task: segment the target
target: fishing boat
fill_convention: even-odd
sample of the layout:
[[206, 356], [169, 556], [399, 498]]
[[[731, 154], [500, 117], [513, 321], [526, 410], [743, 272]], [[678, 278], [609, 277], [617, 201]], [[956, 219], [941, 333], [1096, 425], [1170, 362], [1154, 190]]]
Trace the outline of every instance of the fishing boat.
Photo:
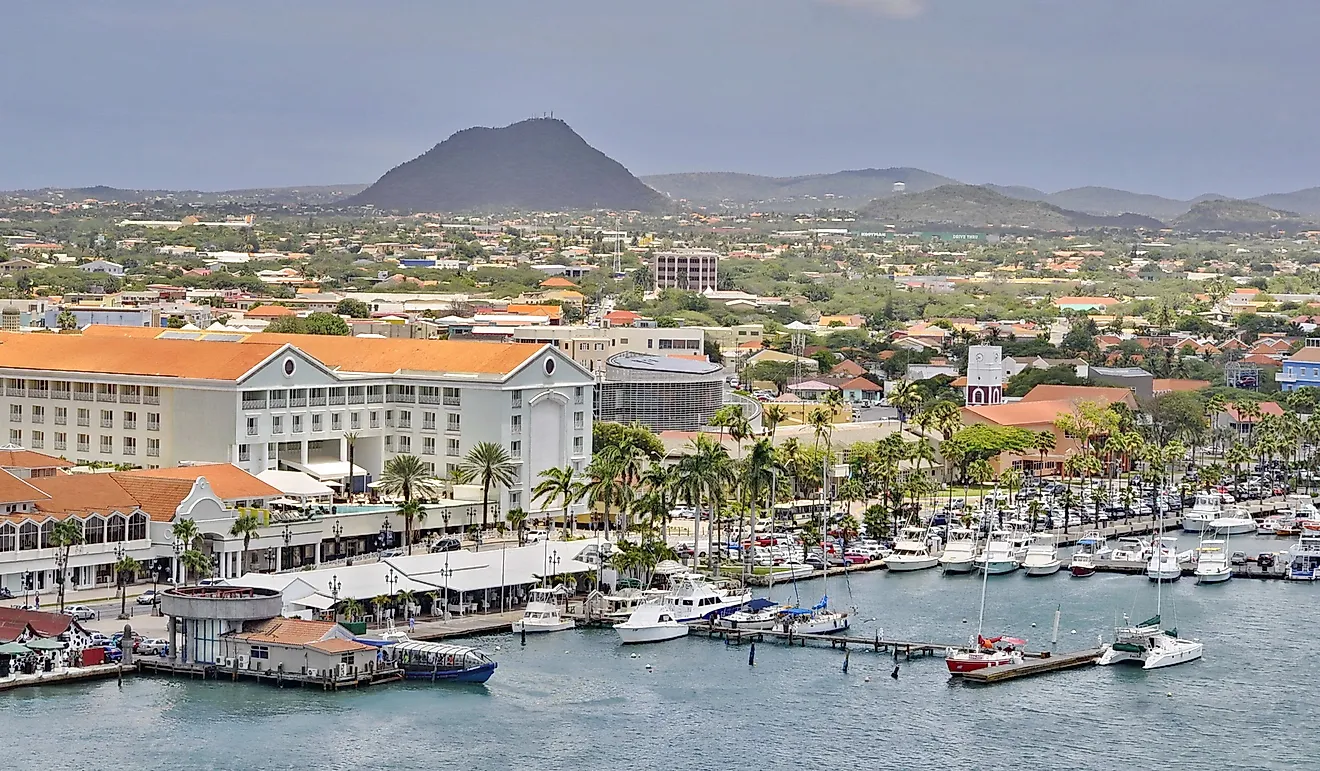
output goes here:
[[748, 591], [726, 590], [715, 586], [706, 578], [698, 574], [680, 574], [672, 577], [673, 587], [666, 600], [676, 613], [678, 622], [684, 622], [713, 618], [740, 607], [751, 600], [753, 595]]
[[1224, 509], [1225, 515], [1212, 520], [1207, 524], [1205, 529], [1224, 535], [1235, 535], [1252, 534], [1257, 532], [1258, 526], [1256, 521], [1245, 513], [1240, 507], [1234, 506]]
[[[498, 665], [487, 654], [475, 648], [432, 642], [406, 640], [399, 642], [390, 642], [380, 646], [381, 661], [401, 668], [406, 679], [471, 683], [485, 683], [493, 674]], [[370, 644], [370, 640], [361, 640]]]
[[1217, 492], [1199, 492], [1195, 495], [1193, 507], [1183, 516], [1182, 529], [1187, 532], [1200, 532], [1208, 527], [1210, 522], [1223, 516], [1223, 496]]
[[1230, 580], [1233, 576], [1227, 548], [1227, 540], [1213, 539], [1203, 539], [1196, 550], [1196, 563], [1194, 574], [1197, 584], [1221, 583]]
[[1157, 545], [1147, 564], [1146, 575], [1150, 580], [1160, 582], [1169, 582], [1178, 580], [1181, 576], [1181, 567], [1178, 556], [1176, 539], [1169, 537], [1162, 537], [1157, 540]]
[[975, 559], [977, 555], [977, 542], [976, 534], [973, 530], [965, 528], [951, 528], [949, 532], [949, 539], [939, 560], [944, 573], [949, 574], [970, 573], [976, 569]]
[[998, 637], [988, 639], [983, 636], [984, 618], [989, 576], [992, 572], [987, 568], [982, 575], [982, 587], [977, 632], [974, 641], [966, 647], [946, 650], [946, 666], [951, 674], [956, 675], [978, 670], [1022, 662], [1021, 646], [1025, 645], [1025, 641], [1010, 638]]
[[562, 615], [564, 601], [568, 593], [561, 584], [553, 589], [545, 588], [535, 588], [530, 591], [527, 605], [521, 619], [512, 623], [512, 632], [517, 633], [537, 633], [561, 631], [575, 628], [575, 622], [572, 618], [565, 619]]
[[1016, 549], [1010, 531], [996, 530], [989, 534], [984, 550], [974, 561], [977, 568], [989, 574], [1005, 574], [1015, 571], [1020, 567], [1020, 563], [1016, 556]]
[[1153, 551], [1151, 543], [1148, 539], [1141, 537], [1121, 537], [1116, 542], [1109, 554], [1108, 559], [1116, 563], [1139, 563], [1144, 564], [1148, 562]]
[[686, 636], [689, 630], [687, 625], [677, 620], [677, 612], [674, 606], [663, 600], [645, 602], [635, 608], [626, 621], [613, 625], [623, 644], [634, 644], [666, 641]]
[[1046, 576], [1056, 574], [1060, 569], [1062, 564], [1058, 556], [1056, 535], [1045, 533], [1034, 536], [1027, 550], [1022, 566], [1028, 576]]
[[892, 572], [907, 572], [932, 568], [939, 564], [939, 556], [932, 553], [928, 540], [929, 533], [926, 528], [917, 526], [908, 526], [901, 529], [899, 536], [895, 541], [893, 553], [885, 558], [885, 566]]
[[1078, 542], [1078, 549], [1071, 557], [1069, 568], [1071, 575], [1075, 577], [1088, 577], [1096, 573], [1095, 559], [1105, 552], [1103, 535], [1098, 531], [1088, 531]]
[[1288, 549], [1288, 569], [1287, 578], [1291, 580], [1312, 581], [1320, 579], [1320, 531], [1316, 531], [1307, 529], [1302, 531], [1296, 543]]

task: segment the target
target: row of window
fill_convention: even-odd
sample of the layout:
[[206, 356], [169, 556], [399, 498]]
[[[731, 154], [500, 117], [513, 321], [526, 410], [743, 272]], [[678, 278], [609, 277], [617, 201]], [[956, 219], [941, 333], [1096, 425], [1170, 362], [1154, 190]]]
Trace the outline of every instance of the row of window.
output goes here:
[[[116, 513], [104, 518], [94, 515], [85, 519], [69, 518], [83, 526], [84, 544], [114, 543], [146, 539], [147, 535], [147, 516], [140, 511], [128, 516]], [[8, 552], [51, 548], [55, 522], [50, 518], [39, 524], [27, 520], [19, 524], [7, 522], [0, 524], [0, 552]]]
[[454, 387], [395, 385], [370, 385], [366, 386], [332, 387], [319, 387], [244, 391], [241, 396], [243, 409], [256, 409], [354, 404], [411, 403], [442, 404], [449, 406], [461, 406], [460, 388]]
[[5, 395], [67, 400], [159, 404], [160, 394], [160, 387], [152, 386], [122, 385], [110, 383], [91, 383], [14, 378], [5, 378]]
[[[27, 434], [28, 442], [24, 442], [24, 431], [20, 429], [10, 429], [9, 440], [11, 444], [29, 447], [35, 450], [46, 450], [46, 433], [41, 430], [32, 430]], [[138, 437], [126, 436], [121, 439], [121, 451], [123, 455], [137, 455]], [[64, 432], [53, 432], [51, 450], [62, 451], [68, 449], [68, 435]], [[112, 436], [100, 435], [99, 440], [99, 451], [103, 454], [115, 454], [115, 442]], [[160, 454], [160, 439], [150, 436], [145, 442], [146, 456], [157, 458]], [[91, 435], [79, 433], [76, 437], [76, 450], [80, 452], [91, 452]]]
[[[68, 407], [54, 407], [50, 413], [44, 405], [31, 405], [28, 412], [28, 422], [35, 424], [44, 424], [48, 414], [53, 414], [53, 425], [68, 425]], [[120, 424], [123, 429], [134, 430], [138, 427], [138, 413], [134, 411], [123, 411], [120, 416]], [[100, 427], [105, 428], [114, 428], [116, 421], [116, 411], [101, 409], [99, 413]], [[91, 427], [91, 410], [87, 408], [76, 408], [75, 417], [77, 426]], [[146, 428], [150, 431], [160, 431], [160, 413], [148, 412], [146, 416]], [[10, 422], [20, 423], [24, 421], [23, 405], [11, 404], [9, 412]]]

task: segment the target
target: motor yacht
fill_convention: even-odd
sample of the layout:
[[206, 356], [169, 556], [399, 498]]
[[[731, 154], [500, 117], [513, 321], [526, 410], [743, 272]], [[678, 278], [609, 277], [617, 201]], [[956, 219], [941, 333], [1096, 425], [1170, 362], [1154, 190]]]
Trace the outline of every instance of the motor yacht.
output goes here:
[[1101, 533], [1097, 530], [1087, 532], [1078, 542], [1078, 548], [1071, 557], [1069, 568], [1071, 575], [1075, 577], [1089, 577], [1096, 572], [1095, 560], [1103, 555], [1107, 554], [1109, 550], [1104, 546], [1105, 542]]
[[561, 585], [554, 588], [535, 588], [530, 591], [527, 604], [522, 618], [512, 623], [512, 632], [517, 633], [536, 633], [561, 631], [575, 628], [575, 621], [571, 618], [563, 618], [562, 613], [568, 591]]
[[1058, 557], [1057, 540], [1056, 535], [1043, 533], [1034, 536], [1027, 550], [1022, 565], [1028, 576], [1042, 576], [1053, 575], [1060, 570], [1062, 563]]
[[1211, 521], [1224, 517], [1223, 510], [1223, 496], [1217, 492], [1199, 492], [1195, 495], [1193, 507], [1183, 516], [1182, 529], [1187, 532], [1200, 532], [1206, 529]]
[[1202, 540], [1196, 551], [1196, 566], [1194, 570], [1194, 575], [1198, 584], [1218, 583], [1230, 580], [1233, 576], [1228, 553], [1226, 540], [1217, 539]]
[[1147, 563], [1146, 574], [1151, 580], [1165, 582], [1178, 580], [1181, 576], [1181, 570], [1176, 539], [1169, 537], [1160, 537], [1157, 546]]
[[677, 612], [674, 606], [665, 601], [648, 601], [638, 606], [624, 622], [617, 624], [613, 627], [624, 644], [634, 644], [666, 641], [688, 635], [689, 627], [677, 620]]
[[1288, 551], [1288, 570], [1287, 577], [1291, 580], [1300, 580], [1311, 581], [1320, 579], [1320, 531], [1309, 529], [1303, 529], [1296, 544], [1290, 547]]
[[1203, 643], [1177, 637], [1177, 630], [1164, 630], [1160, 628], [1161, 618], [1159, 614], [1137, 625], [1116, 630], [1115, 641], [1103, 647], [1097, 664], [1105, 666], [1123, 663], [1141, 663], [1143, 669], [1155, 669], [1193, 661], [1201, 658], [1203, 653]]
[[779, 604], [765, 598], [755, 598], [746, 603], [735, 611], [722, 616], [715, 620], [716, 626], [729, 629], [758, 630], [767, 630], [775, 628], [781, 614], [786, 609]]
[[1205, 531], [1212, 531], [1221, 535], [1232, 535], [1255, 534], [1258, 529], [1258, 523], [1235, 506], [1225, 511], [1228, 515], [1211, 520], [1206, 526]]
[[1140, 537], [1121, 537], [1116, 542], [1109, 554], [1108, 559], [1117, 563], [1123, 562], [1144, 564], [1148, 562], [1152, 553], [1151, 543], [1148, 539]]
[[989, 534], [984, 550], [974, 561], [978, 569], [984, 570], [989, 574], [1003, 574], [1015, 571], [1020, 567], [1020, 563], [1016, 556], [1016, 551], [1010, 531], [996, 530]]
[[753, 595], [748, 591], [725, 590], [712, 585], [705, 577], [698, 574], [680, 574], [671, 578], [673, 588], [666, 598], [677, 614], [677, 621], [682, 622], [713, 618], [743, 605], [751, 600]]
[[978, 542], [975, 531], [965, 528], [954, 528], [949, 530], [949, 538], [939, 562], [942, 567], [944, 573], [970, 573], [976, 569], [975, 560]]
[[932, 568], [939, 564], [939, 556], [932, 553], [928, 539], [928, 530], [923, 527], [908, 526], [901, 529], [899, 537], [895, 541], [893, 553], [885, 558], [886, 567], [892, 572], [907, 572]]

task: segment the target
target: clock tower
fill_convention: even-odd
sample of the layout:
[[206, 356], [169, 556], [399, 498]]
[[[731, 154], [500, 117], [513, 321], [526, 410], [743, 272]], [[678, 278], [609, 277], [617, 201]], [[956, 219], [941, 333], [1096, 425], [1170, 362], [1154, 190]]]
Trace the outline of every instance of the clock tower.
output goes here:
[[1003, 371], [1001, 346], [969, 346], [968, 354], [967, 382], [965, 400], [967, 406], [997, 405], [1003, 403]]

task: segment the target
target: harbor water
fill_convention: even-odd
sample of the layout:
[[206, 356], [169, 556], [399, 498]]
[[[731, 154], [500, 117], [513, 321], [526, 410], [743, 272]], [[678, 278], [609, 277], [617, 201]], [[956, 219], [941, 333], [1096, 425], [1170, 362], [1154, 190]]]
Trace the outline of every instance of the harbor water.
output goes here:
[[[1317, 586], [1240, 578], [1223, 585], [1197, 586], [1188, 577], [1163, 590], [1164, 624], [1206, 644], [1203, 661], [1166, 669], [1086, 668], [987, 687], [952, 681], [938, 657], [895, 663], [889, 655], [853, 648], [845, 675], [841, 650], [759, 643], [754, 667], [748, 665], [749, 649], [698, 636], [649, 646], [621, 647], [613, 630], [580, 630], [528, 637], [525, 647], [511, 633], [473, 639], [499, 661], [499, 671], [485, 687], [396, 684], [343, 693], [150, 677], [11, 692], [0, 698], [0, 722], [7, 740], [10, 767], [53, 769], [430, 769], [671, 769], [733, 767], [780, 769], [1112, 769], [1126, 767], [1296, 769], [1320, 765], [1320, 734], [1308, 727], [1315, 699], [1310, 656], [1320, 619]], [[1030, 579], [1020, 572], [990, 579], [984, 632], [1028, 638], [1028, 648], [1064, 651], [1092, 647], [1127, 613], [1136, 621], [1155, 614], [1156, 587], [1142, 577], [1104, 574], [1076, 580], [1065, 573]], [[956, 643], [976, 633], [981, 577], [946, 577], [933, 570], [906, 574], [867, 572], [828, 582], [831, 605], [855, 608], [853, 635]], [[773, 598], [815, 604], [825, 588], [816, 580], [773, 588]], [[1243, 538], [1231, 548], [1249, 553], [1287, 548], [1284, 540]], [[1056, 607], [1062, 610], [1058, 646], [1049, 642]]]

